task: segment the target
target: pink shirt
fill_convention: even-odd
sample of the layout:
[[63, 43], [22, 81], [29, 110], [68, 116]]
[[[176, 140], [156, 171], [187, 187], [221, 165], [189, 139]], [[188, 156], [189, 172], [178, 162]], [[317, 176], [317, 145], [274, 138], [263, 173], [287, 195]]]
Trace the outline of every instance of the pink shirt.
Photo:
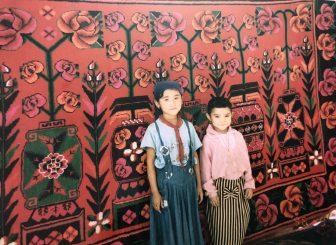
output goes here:
[[242, 134], [236, 130], [230, 127], [227, 133], [219, 133], [213, 129], [212, 125], [208, 125], [207, 132], [203, 139], [203, 146], [200, 153], [202, 182], [204, 190], [209, 197], [213, 197], [217, 195], [217, 190], [214, 184], [214, 180], [221, 177], [227, 179], [233, 180], [244, 176], [245, 182], [244, 189], [248, 188], [255, 189], [255, 184], [252, 175], [250, 163], [247, 146]]

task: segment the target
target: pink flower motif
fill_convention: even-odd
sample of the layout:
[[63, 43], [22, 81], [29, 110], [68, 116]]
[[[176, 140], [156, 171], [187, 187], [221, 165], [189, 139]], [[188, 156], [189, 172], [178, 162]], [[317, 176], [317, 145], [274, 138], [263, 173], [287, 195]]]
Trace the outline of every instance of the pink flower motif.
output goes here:
[[290, 54], [290, 58], [293, 59], [295, 59], [300, 56], [301, 52], [300, 54], [300, 46], [296, 44], [293, 44], [291, 48]]
[[195, 78], [195, 82], [194, 82], [195, 84], [198, 88], [201, 93], [202, 93], [206, 92], [209, 88], [210, 86], [209, 79], [201, 75], [197, 75]]
[[243, 42], [246, 46], [247, 44], [247, 46], [250, 51], [254, 51], [259, 47], [257, 37], [252, 36], [248, 35], [250, 36], [245, 36]]
[[257, 25], [258, 29], [265, 33], [270, 34], [274, 34], [279, 32], [280, 28], [282, 25], [281, 19], [277, 17], [273, 17], [273, 13], [271, 9], [267, 7], [268, 8], [262, 9], [260, 10], [257, 16]]
[[308, 5], [303, 4], [299, 4], [297, 7], [296, 11], [296, 15], [292, 16], [292, 17], [290, 20], [290, 25], [293, 31], [298, 33], [299, 32], [304, 32], [311, 29], [311, 7]]
[[41, 163], [39, 163], [39, 171], [43, 176], [44, 177], [51, 179], [55, 179], [59, 178], [59, 176], [63, 174], [65, 169], [68, 167], [68, 160], [64, 158], [64, 156], [58, 153], [50, 153], [45, 157]]
[[133, 14], [132, 18], [132, 22], [138, 26], [136, 27], [138, 31], [143, 33], [144, 32], [148, 29], [149, 24], [148, 19], [148, 17], [141, 13], [140, 13], [136, 12], [138, 13]]
[[233, 59], [229, 60], [229, 61], [225, 63], [225, 68], [226, 74], [232, 77], [236, 75], [237, 71], [238, 68], [240, 64], [238, 60], [236, 59]]
[[138, 148], [137, 142], [132, 142], [130, 146], [130, 149], [125, 149], [123, 153], [125, 157], [130, 157], [130, 159], [133, 163], [134, 162], [137, 160], [138, 155], [142, 154], [143, 153], [143, 149], [142, 148]]
[[321, 30], [329, 30], [331, 25], [333, 25], [334, 21], [334, 15], [333, 10], [328, 4], [324, 3], [323, 3], [320, 10], [321, 14], [317, 15], [316, 19], [316, 23], [317, 27]]
[[182, 94], [184, 92], [184, 88], [186, 88], [188, 86], [189, 82], [189, 80], [184, 76], [181, 76], [175, 80], [180, 84], [182, 90]]
[[334, 137], [332, 138], [330, 138], [328, 144], [329, 149], [325, 154], [325, 159], [327, 164], [332, 167], [335, 166], [336, 166], [336, 138]]
[[322, 96], [332, 96], [336, 90], [336, 75], [334, 71], [329, 68], [328, 68], [326, 69], [325, 69], [323, 74], [324, 78], [324, 80], [319, 83], [319, 90]]
[[137, 216], [135, 212], [134, 212], [129, 209], [122, 217], [123, 221], [126, 223], [130, 225], [134, 220], [136, 217]]
[[16, 50], [22, 46], [23, 42], [22, 34], [30, 34], [34, 32], [37, 25], [35, 17], [34, 19], [31, 14], [25, 11], [15, 8], [2, 8], [0, 11], [0, 50]]
[[193, 61], [194, 61], [198, 68], [199, 69], [205, 69], [207, 66], [208, 65], [207, 60], [207, 56], [203, 55], [205, 54], [201, 54], [197, 52], [196, 52], [193, 57]]
[[176, 33], [181, 32], [185, 29], [186, 25], [186, 21], [180, 13], [174, 12], [171, 13], [163, 12], [159, 17], [154, 20], [154, 31], [156, 35], [157, 40], [163, 44], [163, 46], [171, 46], [176, 43], [178, 37]]
[[274, 82], [280, 82], [284, 83], [286, 81], [286, 77], [281, 68], [276, 68], [276, 70], [274, 72], [274, 77], [273, 75]]
[[320, 207], [322, 206], [324, 202], [324, 198], [323, 194], [327, 192], [328, 191], [328, 187], [327, 183], [325, 179], [321, 177], [315, 177], [313, 178], [312, 178], [310, 183], [308, 187], [307, 188], [307, 192], [311, 203], [316, 207]]
[[135, 132], [135, 137], [136, 135], [137, 139], [138, 137], [141, 142], [146, 131], [146, 128], [141, 126], [140, 127], [139, 126]]
[[41, 73], [44, 69], [44, 67], [42, 63], [38, 61], [30, 61], [28, 62], [23, 64], [20, 68], [21, 79], [23, 79], [27, 82], [31, 84], [36, 82], [37, 81], [39, 77], [39, 73]]
[[27, 115], [27, 116], [31, 118], [34, 117], [40, 113], [40, 109], [46, 102], [46, 98], [39, 93], [37, 93], [25, 98], [24, 98], [22, 103], [23, 105], [23, 113]]
[[119, 24], [123, 22], [125, 19], [124, 15], [117, 11], [118, 12], [115, 12], [111, 13], [106, 16], [105, 17], [106, 24], [106, 28], [114, 32], [118, 31], [120, 27]]
[[58, 61], [57, 61], [55, 65], [55, 69], [59, 72], [60, 72], [63, 79], [70, 82], [71, 81], [75, 78], [79, 76], [78, 75], [77, 69], [78, 65], [73, 63], [73, 62], [66, 60], [62, 59]]
[[143, 61], [145, 61], [150, 55], [151, 54], [149, 50], [150, 48], [150, 46], [144, 42], [140, 41], [136, 41], [133, 45], [133, 51], [137, 53], [138, 53], [138, 58]]
[[131, 167], [126, 165], [126, 159], [122, 158], [119, 158], [116, 162], [116, 164], [115, 169], [114, 169], [117, 176], [122, 178], [126, 178], [131, 174], [132, 170], [132, 168]]
[[235, 21], [235, 16], [233, 15], [229, 15], [222, 18], [222, 29], [224, 29], [226, 31], [230, 31], [232, 27], [232, 25]]
[[211, 12], [213, 11], [201, 11], [197, 13], [192, 21], [192, 26], [193, 24], [194, 29], [201, 32], [200, 36], [201, 40], [205, 43], [212, 43], [217, 37], [219, 33], [219, 19]]
[[108, 84], [113, 87], [117, 89], [121, 87], [123, 83], [123, 81], [126, 77], [127, 73], [126, 72], [123, 68], [118, 68], [110, 72], [108, 72]]
[[265, 227], [273, 225], [276, 222], [278, 214], [278, 210], [275, 204], [269, 204], [269, 199], [266, 194], [261, 194], [255, 204], [256, 211], [257, 215], [257, 218], [260, 224], [261, 224]]

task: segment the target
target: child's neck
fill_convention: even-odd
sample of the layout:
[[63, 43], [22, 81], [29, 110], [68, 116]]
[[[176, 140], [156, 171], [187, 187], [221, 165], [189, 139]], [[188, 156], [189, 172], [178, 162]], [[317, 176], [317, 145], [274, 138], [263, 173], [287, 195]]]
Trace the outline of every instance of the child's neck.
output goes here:
[[164, 118], [166, 120], [172, 124], [175, 125], [177, 125], [178, 117], [177, 115], [172, 115], [162, 114], [162, 115]]

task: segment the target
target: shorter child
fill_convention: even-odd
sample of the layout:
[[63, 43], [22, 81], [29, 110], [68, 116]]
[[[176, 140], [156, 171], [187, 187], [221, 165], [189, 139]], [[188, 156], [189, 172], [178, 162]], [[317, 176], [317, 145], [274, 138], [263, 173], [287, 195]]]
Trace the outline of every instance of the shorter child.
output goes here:
[[207, 116], [211, 123], [208, 127], [203, 140], [203, 146], [200, 153], [201, 165], [202, 184], [207, 196], [209, 197], [206, 210], [206, 214], [213, 243], [215, 245], [242, 244], [248, 225], [250, 213], [250, 209], [248, 201], [252, 197], [255, 186], [251, 171], [247, 146], [241, 133], [231, 127], [232, 109], [231, 103], [226, 99], [222, 97], [214, 97], [209, 101], [207, 111]]

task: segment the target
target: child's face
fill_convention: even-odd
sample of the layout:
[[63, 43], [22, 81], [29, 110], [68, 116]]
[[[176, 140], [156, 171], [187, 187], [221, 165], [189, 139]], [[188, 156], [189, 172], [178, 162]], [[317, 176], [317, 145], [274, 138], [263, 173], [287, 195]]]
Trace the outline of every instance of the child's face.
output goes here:
[[213, 108], [210, 115], [208, 113], [207, 116], [208, 118], [211, 122], [215, 130], [219, 132], [227, 132], [228, 129], [231, 124], [232, 114], [231, 110], [227, 107], [223, 108]]
[[162, 110], [163, 114], [167, 116], [174, 117], [178, 114], [182, 107], [182, 97], [180, 93], [176, 90], [170, 89], [168, 89], [164, 91], [163, 96], [158, 100], [160, 101], [155, 101], [155, 105], [160, 109]]

